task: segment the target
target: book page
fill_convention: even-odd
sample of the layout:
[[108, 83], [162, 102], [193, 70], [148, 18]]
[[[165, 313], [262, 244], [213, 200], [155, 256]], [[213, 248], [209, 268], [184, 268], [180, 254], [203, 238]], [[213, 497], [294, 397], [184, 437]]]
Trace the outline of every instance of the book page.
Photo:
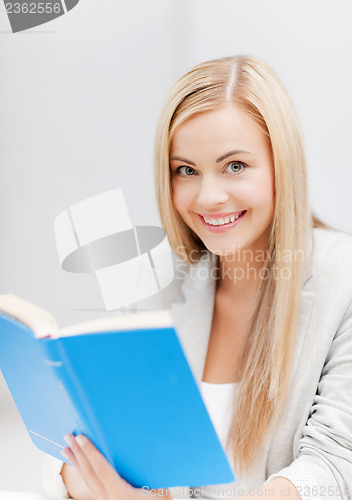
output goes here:
[[37, 338], [48, 336], [52, 336], [58, 327], [56, 322], [52, 315], [47, 311], [13, 294], [0, 295], [0, 313], [29, 327]]
[[170, 310], [159, 310], [157, 311], [146, 311], [122, 314], [105, 318], [100, 318], [77, 324], [68, 326], [53, 333], [52, 337], [62, 337], [88, 333], [92, 333], [125, 330], [132, 330], [148, 328], [164, 328], [173, 326], [173, 319]]

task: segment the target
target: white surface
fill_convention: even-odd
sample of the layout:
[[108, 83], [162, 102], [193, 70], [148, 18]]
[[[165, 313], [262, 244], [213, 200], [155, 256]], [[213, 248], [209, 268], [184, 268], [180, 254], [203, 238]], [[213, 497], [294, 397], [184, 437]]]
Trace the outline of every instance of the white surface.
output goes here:
[[5, 492], [6, 491], [1, 492], [0, 490], [0, 500], [50, 500], [49, 497], [37, 493], [23, 492], [15, 492], [11, 491]]
[[41, 483], [41, 468], [46, 455], [35, 447], [28, 434], [16, 407], [0, 372], [0, 441], [1, 445], [0, 450], [0, 492], [7, 491], [34, 491], [44, 493]]

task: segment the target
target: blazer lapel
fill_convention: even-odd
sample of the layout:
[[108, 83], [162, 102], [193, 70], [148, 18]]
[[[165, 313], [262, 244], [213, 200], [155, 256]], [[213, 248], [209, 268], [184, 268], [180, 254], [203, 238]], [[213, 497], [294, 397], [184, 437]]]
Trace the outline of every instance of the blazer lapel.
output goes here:
[[292, 379], [294, 378], [298, 365], [305, 339], [307, 335], [307, 331], [310, 323], [312, 310], [316, 295], [311, 286], [312, 281], [311, 280], [314, 270], [313, 268], [314, 264], [313, 260], [314, 242], [314, 236], [312, 230], [308, 236], [303, 273], [303, 279], [301, 293], [296, 341], [295, 358], [293, 368]]
[[190, 266], [187, 276], [181, 286], [184, 297], [184, 302], [171, 304], [171, 311], [181, 343], [193, 373], [198, 384], [202, 381], [211, 327], [214, 305], [216, 281], [213, 277], [216, 265], [216, 259], [209, 258], [209, 260], [205, 262], [200, 261], [194, 265]]

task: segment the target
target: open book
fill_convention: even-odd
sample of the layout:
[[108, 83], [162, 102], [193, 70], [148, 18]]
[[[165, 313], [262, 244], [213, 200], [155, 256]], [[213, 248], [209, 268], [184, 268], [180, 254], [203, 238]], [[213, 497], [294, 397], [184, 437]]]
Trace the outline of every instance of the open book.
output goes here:
[[180, 343], [169, 310], [142, 312], [94, 320], [60, 330], [50, 313], [11, 294], [0, 295], [0, 368], [32, 440], [39, 449], [61, 460], [60, 450], [66, 446], [64, 436], [68, 433], [87, 435], [125, 480], [137, 487], [159, 488], [226, 483], [234, 480], [233, 472], [215, 431]]

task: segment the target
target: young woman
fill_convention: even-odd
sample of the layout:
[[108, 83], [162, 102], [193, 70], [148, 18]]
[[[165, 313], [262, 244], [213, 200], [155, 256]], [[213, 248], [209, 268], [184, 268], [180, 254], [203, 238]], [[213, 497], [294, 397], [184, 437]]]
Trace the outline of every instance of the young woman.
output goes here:
[[[172, 307], [174, 318], [212, 418], [239, 480], [233, 484], [180, 491], [175, 489], [155, 491], [154, 496], [188, 496], [208, 498], [300, 498], [304, 499], [351, 498], [352, 448], [352, 237], [326, 227], [311, 214], [308, 201], [306, 169], [301, 131], [292, 103], [277, 76], [266, 64], [253, 57], [234, 57], [207, 62], [196, 67], [178, 81], [168, 97], [157, 136], [156, 175], [157, 194], [161, 219], [180, 267], [183, 261], [187, 262], [187, 275], [180, 282], [185, 302]], [[117, 474], [86, 437], [69, 435], [65, 453], [75, 468], [64, 466], [62, 476], [73, 498], [93, 498], [101, 500], [138, 499], [146, 496], [146, 492], [132, 487]]]

